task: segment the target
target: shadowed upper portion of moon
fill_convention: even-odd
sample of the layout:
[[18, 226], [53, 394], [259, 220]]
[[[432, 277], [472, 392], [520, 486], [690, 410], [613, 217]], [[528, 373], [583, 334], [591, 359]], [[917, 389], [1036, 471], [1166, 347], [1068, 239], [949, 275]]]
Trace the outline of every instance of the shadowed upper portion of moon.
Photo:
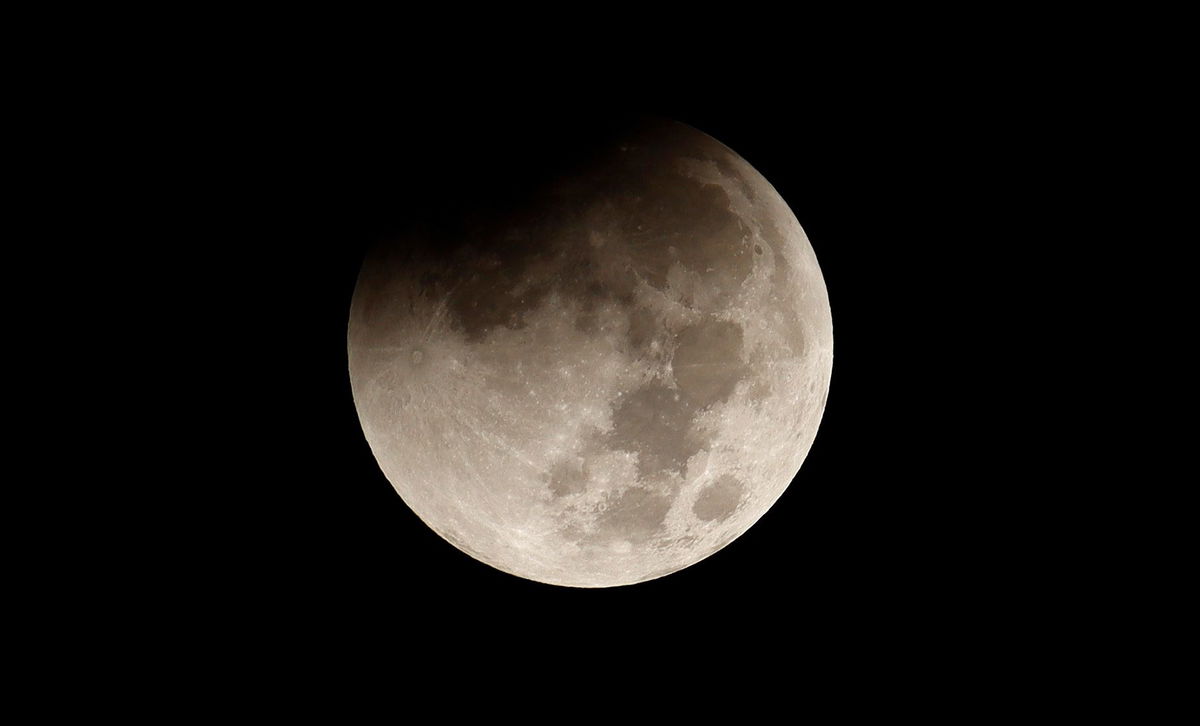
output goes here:
[[[405, 241], [376, 250], [387, 258], [367, 267], [385, 274], [398, 266], [421, 268], [420, 293], [430, 299], [447, 300], [453, 325], [475, 342], [497, 327], [521, 328], [529, 311], [535, 309], [551, 292], [583, 300], [580, 327], [587, 329], [590, 302], [607, 298], [631, 307], [634, 290], [643, 282], [663, 290], [674, 266], [696, 278], [680, 286], [684, 304], [712, 313], [727, 305], [752, 268], [753, 251], [746, 243], [749, 231], [731, 207], [729, 196], [720, 186], [689, 177], [675, 163], [684, 147], [672, 126], [645, 124], [623, 137], [609, 131], [575, 154], [574, 163], [525, 180], [519, 189], [503, 189], [504, 204], [482, 203], [475, 196], [443, 203], [443, 208], [418, 221]], [[686, 146], [695, 155], [697, 142], [710, 145], [713, 157], [725, 152], [713, 139], [699, 135]], [[365, 308], [368, 325], [377, 307], [369, 302]]]
[[[827, 387], [831, 338], [824, 286], [807, 242], [779, 196], [743, 161], [716, 140], [679, 124], [642, 120], [603, 128], [560, 154], [545, 150], [508, 182], [493, 168], [494, 188], [476, 185], [421, 209], [366, 259], [356, 288], [349, 329], [351, 379], [364, 429], [382, 468], [409, 505], [438, 532], [461, 548], [507, 571], [548, 582], [589, 586], [626, 584], [691, 564], [744, 531], [783, 490], [811, 441]], [[787, 447], [803, 449], [769, 470], [754, 461]], [[800, 445], [790, 430], [802, 426]]]

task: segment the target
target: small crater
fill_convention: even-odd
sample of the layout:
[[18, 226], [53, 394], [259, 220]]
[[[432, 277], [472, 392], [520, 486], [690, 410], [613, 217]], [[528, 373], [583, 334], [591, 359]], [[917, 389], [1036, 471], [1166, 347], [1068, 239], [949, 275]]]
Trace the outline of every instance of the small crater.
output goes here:
[[420, 365], [424, 359], [424, 354], [422, 350], [416, 349], [412, 351], [410, 358], [413, 365]]
[[733, 513], [741, 502], [745, 488], [743, 482], [728, 474], [724, 474], [703, 490], [701, 492], [693, 506], [693, 512], [701, 521], [724, 521]]
[[759, 244], [755, 244], [754, 246], [754, 250], [755, 254], [760, 255], [762, 255], [764, 251], [761, 245]]

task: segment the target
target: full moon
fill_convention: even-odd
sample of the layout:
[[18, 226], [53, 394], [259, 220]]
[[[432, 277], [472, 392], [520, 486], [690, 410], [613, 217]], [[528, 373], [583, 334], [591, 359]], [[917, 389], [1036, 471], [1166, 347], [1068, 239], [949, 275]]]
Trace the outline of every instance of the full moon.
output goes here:
[[826, 286], [814, 252], [794, 213], [767, 180], [732, 150], [700, 131], [671, 121], [641, 121], [599, 138], [582, 141], [589, 151], [500, 205], [428, 217], [368, 252], [353, 295], [348, 326], [349, 376], [361, 426], [380, 467], [405, 503], [437, 534], [471, 557], [515, 576], [562, 586], [605, 587], [633, 584], [667, 575], [703, 560], [745, 532], [774, 504], [796, 476], [812, 445], [825, 407], [832, 366], [832, 321]]

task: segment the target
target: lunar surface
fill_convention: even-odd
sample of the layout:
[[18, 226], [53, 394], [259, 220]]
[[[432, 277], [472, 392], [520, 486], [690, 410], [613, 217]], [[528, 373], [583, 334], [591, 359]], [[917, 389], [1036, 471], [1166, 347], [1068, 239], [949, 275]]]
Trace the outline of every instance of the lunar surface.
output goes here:
[[624, 586], [674, 573], [712, 554], [752, 527], [793, 481], [814, 440], [826, 401], [832, 365], [832, 322], [826, 287], [812, 247], [791, 210], [769, 182], [729, 148], [695, 129], [671, 122], [641, 122], [597, 144], [595, 154], [503, 209], [420, 224], [367, 255], [354, 293], [348, 328], [349, 373], [362, 428], [381, 469], [406, 503], [435, 532], [467, 554], [502, 571], [541, 582], [578, 587]]

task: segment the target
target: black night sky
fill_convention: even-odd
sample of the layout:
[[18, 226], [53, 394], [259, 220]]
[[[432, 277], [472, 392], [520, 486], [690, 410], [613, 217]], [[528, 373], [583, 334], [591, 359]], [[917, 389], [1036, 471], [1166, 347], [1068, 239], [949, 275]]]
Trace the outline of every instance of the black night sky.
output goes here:
[[[209, 135], [195, 138], [194, 155], [212, 174], [211, 201], [234, 216], [211, 221], [210, 261], [226, 271], [211, 291], [223, 316], [237, 321], [208, 330], [209, 344], [225, 352], [218, 365], [227, 411], [212, 444], [221, 476], [215, 497], [220, 513], [205, 549], [220, 577], [223, 610], [244, 625], [327, 638], [373, 637], [394, 632], [414, 643], [442, 636], [548, 641], [582, 627], [598, 633], [635, 632], [682, 640], [701, 628], [719, 641], [860, 646], [870, 640], [911, 638], [913, 624], [953, 615], [949, 603], [979, 596], [968, 581], [981, 553], [955, 544], [987, 517], [962, 463], [968, 432], [947, 391], [967, 383], [963, 370], [972, 353], [954, 341], [969, 315], [954, 304], [953, 289], [966, 285], [953, 250], [971, 244], [970, 191], [960, 165], [981, 153], [948, 131], [950, 105], [942, 90], [918, 92], [898, 78], [845, 87], [799, 79], [779, 94], [750, 93], [751, 98], [686, 93], [601, 94], [553, 101], [540, 92], [409, 87], [264, 89], [212, 116]], [[758, 524], [713, 557], [657, 581], [607, 590], [576, 590], [530, 582], [495, 570], [454, 549], [419, 521], [379, 471], [359, 426], [347, 376], [345, 322], [358, 268], [367, 245], [396, 229], [399, 221], [451, 194], [487, 196], [557, 163], [574, 134], [614, 111], [672, 117], [710, 134], [743, 156], [778, 189], [808, 234], [826, 278], [834, 321], [835, 358], [827, 411], [814, 445], [795, 482]]]

